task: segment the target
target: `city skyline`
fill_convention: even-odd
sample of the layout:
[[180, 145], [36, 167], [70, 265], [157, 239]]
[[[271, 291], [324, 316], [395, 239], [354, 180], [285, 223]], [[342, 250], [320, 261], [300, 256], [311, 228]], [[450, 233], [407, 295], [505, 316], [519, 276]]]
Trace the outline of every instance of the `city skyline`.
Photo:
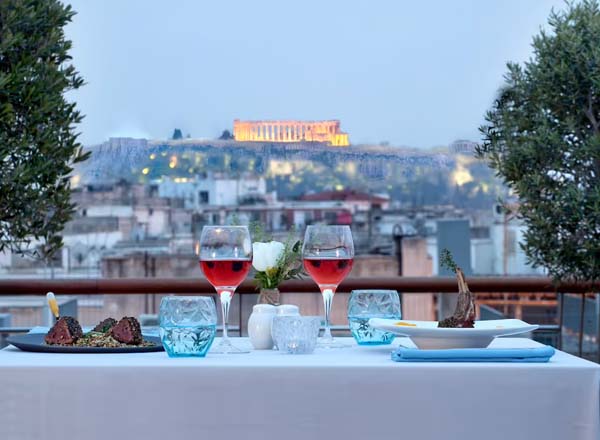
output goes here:
[[88, 84], [71, 95], [86, 116], [79, 128], [84, 145], [97, 144], [115, 135], [165, 140], [176, 127], [195, 138], [216, 138], [225, 129], [231, 130], [233, 119], [341, 120], [353, 144], [388, 142], [392, 145], [423, 148], [447, 145], [457, 139], [479, 140], [478, 129], [502, 81], [506, 61], [522, 62], [530, 56], [532, 36], [545, 24], [552, 7], [563, 8], [563, 2], [551, 0], [532, 2], [481, 2], [465, 0], [448, 4], [438, 1], [418, 2], [384, 2], [374, 5], [334, 2], [323, 4], [307, 2], [300, 9], [269, 1], [208, 4], [186, 1], [172, 3], [163, 1], [91, 2], [69, 1], [77, 13], [66, 34], [73, 42], [73, 62]]

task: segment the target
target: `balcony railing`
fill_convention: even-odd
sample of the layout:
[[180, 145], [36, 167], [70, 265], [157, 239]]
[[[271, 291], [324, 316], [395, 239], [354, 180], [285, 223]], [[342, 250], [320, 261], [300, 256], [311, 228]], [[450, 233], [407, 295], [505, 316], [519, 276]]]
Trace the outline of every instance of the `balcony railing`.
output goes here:
[[[49, 291], [59, 292], [63, 294], [136, 294], [145, 293], [168, 294], [204, 294], [213, 292], [213, 287], [203, 278], [133, 278], [115, 279], [99, 278], [97, 279], [8, 279], [0, 280], [0, 295], [13, 295], [18, 294], [41, 295]], [[584, 293], [600, 292], [600, 286], [589, 283], [564, 283], [554, 286], [550, 278], [542, 277], [469, 277], [468, 282], [471, 292], [492, 292], [503, 293], [507, 292]], [[347, 278], [340, 286], [337, 292], [347, 292], [358, 289], [394, 289], [404, 293], [457, 293], [456, 279], [452, 277], [378, 277], [376, 278]], [[280, 286], [280, 292], [315, 292], [316, 286], [310, 279], [287, 281]], [[253, 280], [245, 280], [235, 292], [248, 295], [257, 293]]]
[[[519, 303], [515, 298], [525, 295], [532, 298], [527, 304], [534, 305], [545, 305], [556, 304], [556, 318], [554, 324], [541, 326], [540, 332], [555, 335], [559, 349], [562, 343], [565, 329], [565, 297], [577, 299], [575, 311], [569, 310], [569, 316], [571, 321], [578, 316], [577, 328], [569, 328], [571, 336], [576, 338], [575, 354], [583, 355], [584, 337], [595, 342], [597, 360], [600, 361], [600, 351], [598, 347], [600, 340], [600, 325], [598, 325], [598, 296], [599, 288], [589, 283], [566, 283], [554, 285], [550, 279], [543, 277], [469, 277], [469, 288], [480, 297], [486, 297], [481, 302], [496, 307]], [[198, 278], [172, 279], [168, 278], [100, 279], [56, 279], [52, 280], [24, 279], [10, 279], [0, 280], [0, 296], [33, 295], [44, 295], [49, 291], [64, 295], [127, 295], [192, 294], [215, 295], [212, 286], [204, 279]], [[391, 277], [387, 278], [348, 278], [340, 286], [337, 292], [344, 293], [359, 289], [392, 289], [404, 294], [444, 294], [457, 292], [456, 279], [449, 277]], [[313, 281], [307, 279], [289, 281], [280, 286], [281, 293], [317, 293], [318, 291]], [[247, 279], [235, 292], [239, 294], [238, 318], [240, 325], [243, 321], [241, 302], [244, 296], [257, 293], [254, 283]], [[595, 303], [595, 310], [587, 310], [587, 316], [591, 312], [595, 320], [591, 334], [586, 332], [586, 298], [593, 299]], [[0, 333], [7, 333], [27, 328], [0, 328]], [[552, 295], [554, 300], [543, 299], [543, 295]]]

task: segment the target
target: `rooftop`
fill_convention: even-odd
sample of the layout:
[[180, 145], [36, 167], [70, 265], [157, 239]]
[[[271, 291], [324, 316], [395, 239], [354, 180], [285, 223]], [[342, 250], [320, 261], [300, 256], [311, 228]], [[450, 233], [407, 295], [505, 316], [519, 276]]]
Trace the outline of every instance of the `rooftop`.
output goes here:
[[339, 190], [325, 191], [316, 193], [306, 194], [301, 197], [302, 200], [311, 201], [365, 201], [373, 203], [380, 203], [389, 202], [389, 198], [381, 195], [374, 195], [350, 189], [343, 190]]

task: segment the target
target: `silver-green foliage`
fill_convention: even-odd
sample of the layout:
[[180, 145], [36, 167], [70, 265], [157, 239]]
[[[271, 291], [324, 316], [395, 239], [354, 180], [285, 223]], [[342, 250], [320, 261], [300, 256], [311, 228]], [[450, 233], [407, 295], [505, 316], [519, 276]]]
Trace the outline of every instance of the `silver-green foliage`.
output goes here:
[[515, 192], [519, 199], [518, 213], [527, 227], [523, 248], [532, 265], [545, 267], [555, 280], [577, 280], [596, 281], [600, 279], [600, 14], [598, 2], [590, 0], [577, 3], [569, 3], [564, 11], [553, 11], [549, 19], [549, 29], [533, 38], [533, 57], [523, 65], [509, 63], [504, 85], [492, 108], [486, 115], [486, 124], [480, 128], [484, 139], [477, 152]]
[[27, 253], [31, 242], [41, 243], [36, 252], [46, 259], [62, 246], [61, 231], [75, 209], [70, 201], [70, 187], [69, 176], [72, 164], [86, 159], [77, 140], [76, 126], [82, 118], [74, 103], [66, 99], [65, 93], [80, 87], [84, 82], [72, 65], [69, 53], [72, 43], [65, 38], [64, 27], [75, 15], [71, 8], [56, 0], [1, 0], [0, 8], [0, 251], [9, 249], [17, 253]]

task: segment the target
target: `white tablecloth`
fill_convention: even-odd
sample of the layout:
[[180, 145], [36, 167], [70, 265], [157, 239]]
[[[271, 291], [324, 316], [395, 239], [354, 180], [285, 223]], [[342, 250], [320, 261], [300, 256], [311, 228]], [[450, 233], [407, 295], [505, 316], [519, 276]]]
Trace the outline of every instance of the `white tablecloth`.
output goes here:
[[[170, 360], [165, 353], [88, 355], [40, 354], [21, 352], [12, 347], [0, 351], [0, 440], [95, 439], [211, 439], [390, 439], [583, 440], [600, 438], [599, 415], [600, 366], [558, 351], [548, 364], [435, 363], [395, 363], [390, 360], [390, 347], [353, 347], [348, 349], [323, 351], [310, 355], [289, 355], [268, 351], [257, 351], [244, 355], [210, 355], [203, 359], [182, 358]], [[525, 339], [496, 339], [494, 346], [536, 346], [535, 342]]]

